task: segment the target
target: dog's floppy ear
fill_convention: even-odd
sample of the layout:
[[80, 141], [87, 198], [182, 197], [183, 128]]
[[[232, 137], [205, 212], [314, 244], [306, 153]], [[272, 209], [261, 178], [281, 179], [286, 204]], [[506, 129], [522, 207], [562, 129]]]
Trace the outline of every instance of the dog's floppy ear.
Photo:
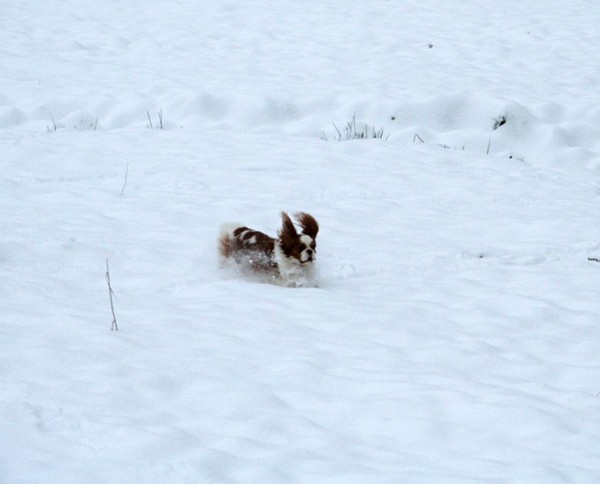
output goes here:
[[282, 212], [282, 227], [279, 233], [279, 237], [282, 239], [291, 237], [296, 238], [297, 236], [297, 232], [292, 221], [286, 212]]
[[294, 214], [295, 218], [302, 229], [303, 233], [315, 239], [319, 230], [319, 225], [315, 218], [307, 213], [301, 212]]

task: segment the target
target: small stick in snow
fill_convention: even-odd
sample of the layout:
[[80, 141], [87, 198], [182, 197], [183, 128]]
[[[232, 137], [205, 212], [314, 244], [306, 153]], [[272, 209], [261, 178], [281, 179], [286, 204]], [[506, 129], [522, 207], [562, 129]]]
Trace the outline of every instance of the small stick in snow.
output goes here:
[[57, 131], [57, 126], [54, 117], [52, 113], [50, 113], [51, 120], [52, 120], [53, 127], [52, 131], [48, 125], [47, 127], [47, 131], [49, 132], [53, 131]]
[[146, 111], [149, 123], [148, 127], [151, 129], [153, 129], [152, 121], [148, 110]]
[[114, 309], [113, 300], [113, 296], [114, 292], [112, 289], [110, 281], [109, 267], [108, 258], [106, 261], [106, 273], [105, 275], [108, 287], [109, 293], [110, 302], [111, 310], [113, 318], [111, 326], [111, 331], [116, 330], [114, 331], [118, 331], [118, 328]]
[[158, 111], [157, 115], [159, 120], [159, 129], [163, 130], [163, 119], [162, 108]]
[[338, 141], [341, 141], [342, 135], [340, 131], [336, 125], [334, 124], [336, 123], [332, 123], [334, 127], [338, 134]]
[[126, 166], [126, 170], [124, 182], [120, 195], [121, 196], [123, 196], [124, 191], [127, 183], [128, 175], [128, 170], [129, 164], [128, 162]]
[[599, 258], [589, 257], [588, 256], [588, 261], [590, 261], [600, 263], [600, 259]]

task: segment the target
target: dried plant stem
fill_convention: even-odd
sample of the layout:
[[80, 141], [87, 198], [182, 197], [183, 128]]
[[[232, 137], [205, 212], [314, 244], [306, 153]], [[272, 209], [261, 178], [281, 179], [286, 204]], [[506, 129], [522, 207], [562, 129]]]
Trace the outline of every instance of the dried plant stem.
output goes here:
[[109, 265], [108, 258], [106, 261], [106, 273], [105, 275], [108, 287], [109, 295], [111, 310], [113, 318], [111, 326], [111, 331], [118, 331], [118, 327], [115, 314], [113, 300], [114, 291], [112, 289], [110, 281]]
[[128, 177], [128, 173], [129, 163], [127, 163], [126, 168], [125, 178], [124, 181], [120, 195], [121, 196], [123, 196], [124, 191], [127, 183]]
[[158, 111], [157, 115], [159, 120], [159, 129], [163, 130], [163, 117], [162, 108]]
[[146, 111], [149, 123], [148, 127], [151, 129], [153, 129], [153, 126], [151, 118], [149, 111]]

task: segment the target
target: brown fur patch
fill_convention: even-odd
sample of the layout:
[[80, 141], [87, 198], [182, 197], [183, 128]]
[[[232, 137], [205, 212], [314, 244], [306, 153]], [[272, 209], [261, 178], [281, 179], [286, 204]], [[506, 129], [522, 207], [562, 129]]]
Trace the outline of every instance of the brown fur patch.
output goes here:
[[318, 221], [308, 213], [300, 212], [293, 215], [302, 229], [302, 232], [307, 235], [308, 235], [314, 239], [316, 239], [319, 229]]
[[232, 240], [228, 234], [225, 234], [220, 237], [218, 247], [220, 255], [224, 258], [228, 258], [232, 256]]
[[[311, 246], [307, 246], [298, 234], [296, 229], [289, 216], [283, 211], [282, 216], [283, 226], [279, 233], [279, 242], [283, 253], [287, 256], [295, 259], [300, 262], [312, 262], [312, 256], [316, 249], [316, 242], [315, 238], [318, 231], [318, 225], [315, 219], [308, 214], [304, 213], [295, 214], [295, 217], [303, 231], [302, 233], [312, 238]], [[302, 252], [308, 249], [312, 250], [308, 260], [301, 261]]]
[[220, 252], [223, 257], [228, 258], [232, 258], [237, 262], [259, 272], [269, 272], [278, 267], [273, 258], [275, 240], [264, 233], [250, 229], [247, 227], [239, 227], [234, 229], [232, 235], [227, 234], [220, 239]]

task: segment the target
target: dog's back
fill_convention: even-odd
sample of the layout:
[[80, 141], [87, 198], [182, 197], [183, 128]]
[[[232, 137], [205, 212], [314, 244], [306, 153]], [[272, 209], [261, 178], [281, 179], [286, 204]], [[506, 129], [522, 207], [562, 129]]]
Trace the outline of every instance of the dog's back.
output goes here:
[[232, 259], [239, 264], [258, 272], [269, 272], [277, 269], [277, 264], [274, 260], [274, 254], [275, 240], [264, 233], [236, 224], [226, 224], [221, 227], [219, 242], [219, 252], [222, 260], [228, 259]]

